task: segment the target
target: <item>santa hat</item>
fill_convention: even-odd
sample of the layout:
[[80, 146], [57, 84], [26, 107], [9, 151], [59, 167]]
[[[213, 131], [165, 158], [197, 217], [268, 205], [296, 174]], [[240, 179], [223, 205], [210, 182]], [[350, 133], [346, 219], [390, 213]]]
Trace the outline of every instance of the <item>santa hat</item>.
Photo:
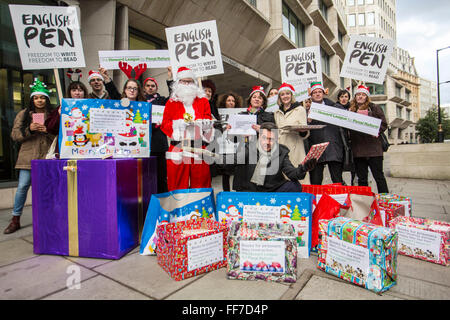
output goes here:
[[155, 83], [155, 84], [158, 89], [158, 84], [156, 80], [157, 79], [151, 78], [153, 77], [149, 77], [145, 79], [143, 83], [144, 85], [144, 87], [147, 81], [151, 81]]
[[181, 79], [189, 78], [194, 80], [194, 82], [196, 82], [196, 78], [194, 72], [190, 69], [186, 67], [180, 67], [177, 72], [177, 78], [178, 80]]
[[363, 85], [359, 85], [361, 86], [358, 86], [357, 91], [356, 89], [355, 95], [359, 93], [363, 93], [367, 95], [369, 97], [370, 97], [370, 93], [369, 88]]
[[310, 87], [311, 92], [312, 92], [317, 89], [322, 89], [325, 93], [325, 88], [323, 86], [321, 82], [315, 82], [311, 83], [311, 89]]
[[287, 83], [283, 83], [278, 90], [279, 94], [282, 91], [288, 90], [286, 91], [291, 91], [292, 94], [295, 94], [295, 90], [293, 86]]
[[264, 91], [264, 88], [261, 86], [254, 86], [252, 89], [252, 91], [249, 96], [250, 98], [254, 93], [258, 92], [262, 93], [265, 97], [266, 95]]
[[104, 80], [103, 76], [97, 71], [91, 70], [89, 72], [88, 78], [88, 82], [89, 82], [95, 77], [100, 78], [103, 82]]

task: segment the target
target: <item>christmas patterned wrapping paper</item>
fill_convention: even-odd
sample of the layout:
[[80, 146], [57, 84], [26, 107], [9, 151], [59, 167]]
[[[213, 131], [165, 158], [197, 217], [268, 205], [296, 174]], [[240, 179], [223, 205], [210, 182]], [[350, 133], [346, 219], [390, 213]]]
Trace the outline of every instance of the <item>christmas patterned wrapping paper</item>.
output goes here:
[[379, 203], [381, 202], [394, 203], [401, 204], [405, 206], [405, 216], [411, 217], [412, 215], [412, 202], [411, 198], [403, 196], [396, 194], [392, 194], [382, 193], [376, 195], [377, 199]]
[[303, 164], [307, 162], [308, 160], [315, 159], [319, 160], [319, 159], [329, 144], [329, 142], [325, 142], [327, 143], [316, 144], [318, 145], [313, 145], [303, 161], [302, 162], [301, 164]]
[[400, 216], [405, 216], [405, 207], [404, 205], [392, 202], [388, 202], [378, 201], [380, 212], [383, 222], [383, 226], [388, 227], [389, 227], [389, 222], [393, 219]]
[[449, 266], [450, 248], [450, 223], [421, 218], [405, 217], [398, 217], [390, 221], [389, 226], [397, 231], [399, 239], [398, 242], [400, 254], [446, 266]]
[[318, 268], [326, 272], [370, 290], [378, 293], [386, 291], [396, 284], [397, 274], [397, 243], [398, 239], [396, 231], [391, 229], [343, 217], [339, 217], [331, 220], [319, 220], [319, 238]]
[[209, 219], [201, 218], [199, 219], [159, 225], [157, 229], [158, 241], [158, 245], [156, 249], [158, 263], [174, 280], [179, 281], [204, 273], [221, 268], [226, 266], [227, 260], [227, 237], [228, 229], [219, 223]]
[[296, 282], [297, 278], [297, 247], [295, 231], [292, 225], [288, 224], [268, 223], [270, 224], [260, 223], [232, 222], [228, 240], [228, 260], [227, 273], [228, 279], [239, 280], [258, 280], [271, 281], [279, 283], [290, 284]]

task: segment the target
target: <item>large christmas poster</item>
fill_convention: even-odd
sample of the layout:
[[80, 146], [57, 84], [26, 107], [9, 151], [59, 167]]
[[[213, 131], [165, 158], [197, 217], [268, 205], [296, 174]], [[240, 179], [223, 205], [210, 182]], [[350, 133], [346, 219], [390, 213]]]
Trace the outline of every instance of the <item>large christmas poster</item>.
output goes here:
[[61, 106], [61, 121], [59, 138], [60, 158], [64, 159], [103, 158], [111, 156], [115, 158], [125, 158], [129, 157], [138, 158], [149, 157], [150, 153], [151, 129], [151, 104], [146, 102], [93, 99], [63, 99]]

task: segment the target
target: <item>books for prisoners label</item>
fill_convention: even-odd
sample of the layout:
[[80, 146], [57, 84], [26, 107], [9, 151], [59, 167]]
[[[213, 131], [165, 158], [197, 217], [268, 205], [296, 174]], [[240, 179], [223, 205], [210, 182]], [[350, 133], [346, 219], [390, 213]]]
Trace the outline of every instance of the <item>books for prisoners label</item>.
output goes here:
[[440, 250], [441, 240], [442, 235], [439, 233], [413, 228], [408, 227], [400, 225], [396, 225], [396, 230], [398, 233], [398, 244], [399, 250], [408, 254], [422, 256], [426, 257], [433, 260], [439, 260], [440, 254]]
[[273, 272], [284, 273], [286, 272], [285, 261], [285, 241], [273, 241], [251, 240], [242, 240], [239, 242], [240, 246], [240, 270], [246, 272]]
[[326, 260], [326, 264], [330, 267], [336, 270], [351, 274], [366, 281], [369, 270], [369, 249], [331, 237], [327, 237], [328, 245]]
[[216, 234], [187, 241], [188, 265], [188, 270], [189, 272], [196, 269], [222, 261], [224, 257], [223, 252], [223, 232]]

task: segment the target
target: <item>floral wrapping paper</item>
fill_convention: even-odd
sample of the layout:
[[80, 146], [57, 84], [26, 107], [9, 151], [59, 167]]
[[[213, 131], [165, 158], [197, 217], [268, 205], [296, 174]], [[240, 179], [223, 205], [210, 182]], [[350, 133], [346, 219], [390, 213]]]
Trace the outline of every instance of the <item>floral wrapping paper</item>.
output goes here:
[[429, 219], [408, 217], [398, 217], [390, 221], [389, 227], [395, 229], [399, 226], [403, 226], [409, 228], [418, 229], [435, 233], [440, 234], [439, 254], [434, 254], [430, 251], [415, 247], [405, 244], [400, 233], [399, 234], [399, 253], [408, 256], [446, 266], [450, 264], [449, 260], [450, 256], [450, 223], [433, 220]]
[[[290, 284], [296, 282], [297, 278], [297, 247], [295, 230], [291, 224], [268, 224], [260, 223], [232, 222], [228, 239], [228, 258], [227, 275], [228, 279], [241, 280], [258, 280], [271, 281], [279, 283]], [[264, 272], [258, 271], [243, 271], [240, 267], [240, 240], [265, 241], [284, 241], [285, 245], [284, 247], [285, 267], [284, 272], [278, 272], [281, 266], [277, 263], [273, 263], [269, 266], [268, 270]], [[243, 266], [246, 267], [246, 261]]]
[[401, 204], [390, 202], [378, 201], [380, 212], [382, 216], [383, 222], [383, 226], [388, 227], [389, 227], [389, 222], [393, 219], [400, 216], [405, 216], [405, 206]]
[[[378, 293], [386, 291], [396, 284], [397, 276], [397, 244], [398, 238], [395, 230], [343, 217], [339, 217], [331, 220], [319, 220], [319, 239], [318, 268], [326, 272], [370, 290]], [[354, 268], [350, 263], [344, 266], [340, 263], [335, 261], [332, 263], [327, 262], [327, 255], [331, 254], [328, 250], [328, 245], [331, 237], [359, 247], [368, 250], [368, 268], [366, 273], [359, 268]]]
[[[179, 281], [204, 273], [221, 268], [226, 266], [227, 262], [227, 237], [228, 231], [226, 227], [215, 221], [210, 219], [200, 218], [201, 219], [184, 221], [176, 223], [163, 224], [157, 227], [158, 245], [156, 250], [158, 263], [174, 280]], [[213, 263], [194, 270], [188, 271], [188, 253], [187, 244], [189, 240], [210, 236], [219, 233], [223, 233], [223, 260], [218, 262]], [[207, 229], [207, 232], [197, 233], [188, 231], [196, 229]]]
[[376, 194], [376, 197], [379, 203], [394, 203], [401, 204], [405, 205], [405, 216], [412, 216], [412, 199], [408, 197], [403, 196], [396, 194], [392, 194], [383, 193], [379, 194]]

